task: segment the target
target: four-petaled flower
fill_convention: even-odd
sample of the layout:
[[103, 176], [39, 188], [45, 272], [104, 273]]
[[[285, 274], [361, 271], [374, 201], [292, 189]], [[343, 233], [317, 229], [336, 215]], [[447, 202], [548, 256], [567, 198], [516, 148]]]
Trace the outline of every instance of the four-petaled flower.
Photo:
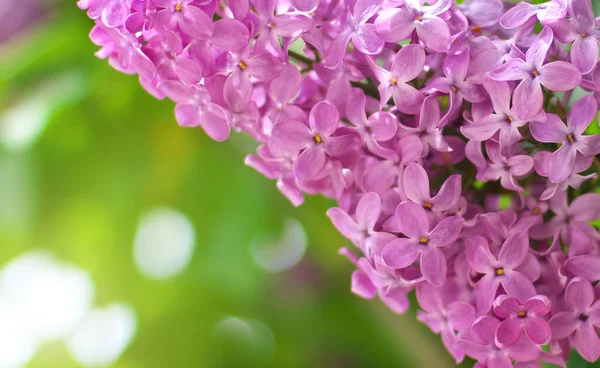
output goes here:
[[576, 87], [581, 80], [581, 73], [576, 67], [566, 61], [557, 61], [545, 63], [546, 57], [554, 38], [552, 28], [545, 27], [536, 38], [523, 57], [512, 57], [504, 64], [491, 72], [491, 78], [500, 81], [521, 81], [513, 93], [513, 106], [521, 112], [527, 114], [519, 117], [523, 119], [527, 119], [538, 114], [543, 104], [543, 98], [542, 85], [552, 91], [567, 91]]

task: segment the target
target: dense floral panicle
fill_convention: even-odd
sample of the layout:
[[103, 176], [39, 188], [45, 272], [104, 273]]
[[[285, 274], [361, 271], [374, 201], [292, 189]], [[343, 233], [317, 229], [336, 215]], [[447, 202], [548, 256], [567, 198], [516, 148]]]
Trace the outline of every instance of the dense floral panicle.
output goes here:
[[600, 194], [596, 192], [600, 158], [598, 107], [600, 101], [599, 26], [591, 0], [552, 0], [534, 4], [504, 0], [384, 0], [81, 0], [77, 3], [96, 23], [89, 37], [101, 48], [96, 54], [122, 73], [137, 74], [143, 87], [155, 97], [172, 99], [178, 124], [187, 127], [201, 126], [211, 138], [223, 142], [233, 131], [246, 133], [259, 143], [255, 154], [247, 155], [245, 163], [272, 180], [293, 205], [301, 205], [306, 194], [320, 194], [337, 201], [338, 205], [326, 212], [336, 228], [357, 247], [340, 251], [356, 266], [350, 289], [363, 298], [379, 297], [394, 313], [405, 313], [409, 308], [409, 295], [414, 289], [420, 309], [416, 317], [437, 334], [458, 363], [467, 355], [477, 360], [477, 367], [540, 367], [543, 362], [564, 366], [572, 347], [588, 362], [600, 357], [600, 285], [600, 242]]

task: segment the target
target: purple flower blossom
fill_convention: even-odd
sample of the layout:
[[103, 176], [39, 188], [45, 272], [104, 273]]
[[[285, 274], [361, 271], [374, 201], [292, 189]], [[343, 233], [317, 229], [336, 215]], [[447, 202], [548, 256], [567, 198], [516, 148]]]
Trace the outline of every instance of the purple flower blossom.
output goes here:
[[598, 110], [598, 106], [594, 98], [588, 95], [579, 99], [574, 103], [568, 116], [566, 127], [559, 117], [553, 114], [548, 114], [545, 122], [533, 122], [531, 125], [531, 133], [536, 140], [546, 143], [559, 143], [563, 145], [560, 148], [551, 154], [548, 162], [549, 172], [548, 171], [550, 181], [554, 183], [560, 183], [569, 177], [573, 171], [575, 162], [578, 152], [586, 156], [593, 156], [600, 153], [600, 135], [587, 136], [583, 134], [585, 130], [590, 124], [595, 117]]
[[525, 275], [516, 269], [524, 262], [527, 255], [529, 244], [527, 233], [521, 232], [513, 235], [505, 240], [497, 258], [491, 253], [486, 239], [480, 236], [474, 236], [466, 240], [467, 258], [469, 264], [473, 271], [482, 276], [475, 285], [477, 296], [477, 310], [481, 313], [487, 312], [492, 306], [498, 287], [501, 285], [509, 296], [513, 296], [521, 300], [526, 300], [535, 294], [535, 289], [532, 283]]
[[347, 11], [343, 28], [339, 35], [333, 41], [329, 48], [325, 63], [325, 67], [334, 68], [340, 64], [345, 54], [348, 43], [352, 40], [353, 44], [358, 50], [367, 55], [371, 55], [378, 54], [383, 49], [384, 41], [376, 34], [374, 25], [366, 22], [375, 15], [381, 6], [382, 0], [358, 0], [354, 5], [353, 12]]
[[514, 91], [513, 98], [513, 106], [522, 112], [530, 111], [526, 116], [520, 116], [521, 120], [536, 116], [542, 107], [543, 99], [542, 86], [554, 91], [567, 91], [576, 87], [581, 80], [581, 74], [578, 69], [571, 64], [563, 61], [545, 62], [548, 51], [553, 41], [553, 33], [551, 28], [545, 27], [527, 51], [524, 58], [518, 57], [511, 58], [504, 64], [491, 72], [491, 78], [500, 81], [521, 81]]
[[199, 39], [207, 39], [211, 37], [213, 32], [214, 27], [212, 22], [208, 15], [196, 6], [195, 0], [151, 0], [159, 9], [154, 20], [154, 26], [158, 28], [163, 28], [169, 30], [174, 30], [178, 27], [187, 35]]
[[379, 251], [395, 236], [384, 232], [376, 232], [374, 229], [380, 213], [381, 201], [379, 197], [376, 193], [370, 192], [363, 195], [356, 208], [356, 221], [345, 211], [340, 208], [332, 208], [327, 211], [328, 215], [337, 229], [345, 236], [354, 241], [356, 245], [365, 250], [368, 254], [372, 254], [372, 250]]
[[464, 353], [454, 347], [455, 342], [459, 340], [455, 331], [465, 331], [470, 328], [475, 319], [476, 313], [473, 306], [461, 300], [461, 286], [456, 282], [450, 282], [441, 287], [437, 287], [427, 283], [419, 283], [416, 289], [416, 297], [422, 309], [418, 311], [417, 316], [418, 320], [428, 325], [431, 330], [436, 333], [440, 333], [444, 344], [458, 362], [462, 361]]
[[406, 113], [414, 113], [418, 112], [424, 98], [423, 94], [407, 83], [419, 76], [423, 69], [426, 57], [423, 49], [417, 45], [406, 45], [395, 55], [390, 72], [378, 66], [369, 58], [367, 58], [372, 68], [376, 78], [380, 83], [378, 88], [380, 96], [380, 103], [383, 108], [386, 103], [392, 96], [395, 104], [400, 111]]
[[480, 367], [511, 367], [513, 359], [519, 361], [528, 362], [536, 359], [541, 355], [541, 350], [527, 340], [524, 336], [515, 343], [509, 346], [504, 346], [496, 344], [495, 339], [495, 335], [500, 323], [498, 319], [488, 316], [482, 316], [475, 321], [471, 328], [467, 339], [460, 339], [455, 344], [455, 348], [461, 351], [477, 360], [481, 363]]
[[530, 156], [524, 155], [516, 155], [511, 157], [507, 157], [501, 154], [499, 144], [491, 140], [486, 140], [486, 151], [491, 162], [488, 162], [483, 155], [480, 142], [474, 141], [469, 141], [466, 146], [465, 152], [468, 159], [478, 168], [477, 179], [483, 182], [499, 180], [503, 188], [510, 190], [522, 192], [525, 189], [519, 185], [514, 178], [526, 175], [533, 169], [534, 161]]
[[565, 293], [565, 299], [568, 309], [557, 313], [549, 321], [552, 331], [552, 336], [556, 339], [562, 339], [567, 338], [574, 334], [574, 346], [584, 359], [594, 363], [600, 356], [600, 339], [595, 329], [600, 327], [600, 301], [595, 301], [594, 291], [592, 285], [587, 281], [578, 278], [574, 278], [567, 287]]
[[426, 281], [437, 286], [441, 286], [446, 278], [447, 269], [446, 260], [443, 253], [439, 248], [447, 247], [456, 241], [460, 235], [462, 227], [463, 219], [457, 216], [448, 217], [443, 219], [431, 230], [427, 213], [423, 207], [411, 202], [406, 202], [398, 205], [395, 214], [386, 222], [385, 227], [387, 231], [404, 234], [408, 238], [400, 238], [393, 240], [385, 246], [381, 254], [383, 261], [389, 266], [396, 269], [406, 268], [418, 259], [420, 260], [420, 269]]
[[217, 104], [211, 102], [211, 97], [206, 88], [193, 86], [189, 87], [180, 82], [174, 81], [165, 81], [158, 86], [167, 96], [177, 103], [175, 112], [179, 125], [188, 127], [201, 126], [210, 137], [218, 141], [222, 141], [228, 138], [230, 132], [231, 116], [227, 110]]
[[[507, 152], [514, 144], [522, 139], [519, 128], [527, 124], [528, 120], [521, 120], [518, 116], [526, 116], [528, 112], [519, 112], [510, 106], [511, 98], [511, 93], [508, 83], [504, 82], [495, 81], [488, 77], [483, 80], [483, 84], [491, 99], [493, 106], [494, 113], [488, 115], [472, 124], [461, 127], [461, 132], [468, 138], [477, 141], [485, 141], [493, 137], [495, 133], [499, 132], [499, 140], [502, 152]], [[544, 121], [542, 110], [540, 115], [532, 119]]]
[[513, 344], [519, 340], [524, 332], [529, 341], [536, 345], [543, 345], [550, 341], [551, 333], [550, 327], [544, 319], [539, 317], [550, 313], [551, 307], [551, 302], [546, 296], [538, 295], [530, 298], [522, 304], [519, 299], [502, 294], [498, 297], [494, 303], [494, 314], [503, 320], [499, 325], [496, 331], [496, 340], [500, 343], [508, 346]]
[[301, 150], [294, 163], [294, 173], [299, 180], [304, 181], [316, 178], [325, 166], [327, 162], [327, 155], [337, 156], [353, 148], [356, 142], [356, 134], [334, 135], [339, 126], [339, 114], [335, 106], [326, 100], [317, 104], [311, 109], [309, 117], [309, 126], [299, 121], [283, 121], [274, 127], [269, 145], [275, 155], [297, 154]]
[[403, 182], [403, 187], [406, 197], [411, 201], [422, 206], [426, 209], [435, 213], [441, 214], [445, 211], [452, 209], [456, 206], [460, 198], [460, 191], [461, 179], [460, 175], [453, 175], [444, 182], [436, 195], [431, 198], [429, 184], [429, 178], [426, 171], [419, 165], [415, 163], [411, 163], [407, 165], [402, 178]]
[[441, 0], [432, 5], [422, 5], [422, 2], [417, 0], [406, 0], [404, 8], [394, 8], [386, 10], [379, 15], [374, 24], [375, 30], [379, 36], [388, 42], [398, 42], [409, 38], [412, 32], [416, 30], [418, 37], [432, 50], [438, 52], [444, 52], [448, 50], [450, 46], [450, 38], [451, 36], [448, 24], [439, 16], [448, 10], [453, 3], [448, 0]]
[[558, 18], [556, 22], [548, 23], [554, 29], [558, 39], [564, 43], [572, 43], [570, 51], [571, 62], [580, 70], [582, 74], [587, 74], [593, 69], [598, 61], [598, 40], [600, 37], [600, 27], [597, 25], [591, 0], [571, 0], [569, 3], [569, 11], [572, 17], [568, 19], [562, 18]]
[[[428, 90], [436, 91], [440, 91], [450, 96], [450, 102], [448, 115], [456, 111], [462, 105], [463, 99], [473, 103], [483, 102], [488, 98], [479, 84], [476, 84], [466, 78], [469, 67], [470, 54], [467, 51], [458, 55], [447, 55], [443, 64], [443, 70], [446, 77], [439, 77], [433, 80], [427, 86]], [[448, 123], [446, 120], [442, 126]]]

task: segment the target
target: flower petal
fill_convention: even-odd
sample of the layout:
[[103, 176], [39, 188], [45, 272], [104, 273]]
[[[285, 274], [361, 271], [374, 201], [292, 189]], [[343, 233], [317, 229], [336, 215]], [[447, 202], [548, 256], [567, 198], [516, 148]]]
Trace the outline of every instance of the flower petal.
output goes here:
[[353, 45], [361, 52], [368, 55], [374, 55], [380, 53], [383, 48], [385, 41], [379, 37], [377, 33], [375, 32], [375, 28], [373, 24], [365, 24], [360, 26], [357, 31], [353, 34], [352, 39]]
[[571, 90], [578, 86], [582, 79], [580, 71], [572, 64], [562, 61], [557, 61], [546, 64], [538, 70], [540, 74], [537, 79], [547, 88], [552, 91], [558, 92]]
[[386, 245], [381, 254], [381, 256], [386, 265], [395, 269], [400, 269], [408, 267], [416, 261], [420, 253], [418, 246], [414, 244], [413, 240], [405, 238], [399, 238], [392, 241]]
[[422, 206], [412, 202], [403, 202], [397, 206], [396, 210], [394, 215], [400, 230], [403, 234], [418, 241], [421, 237], [426, 236], [429, 230], [429, 222], [427, 214]]
[[573, 170], [574, 163], [576, 158], [577, 152], [572, 145], [565, 144], [556, 151], [550, 155], [549, 164], [550, 169], [549, 172], [549, 178], [551, 182], [555, 183], [559, 183], [568, 178], [572, 174]]
[[527, 64], [522, 59], [516, 58], [508, 59], [504, 64], [490, 72], [491, 78], [497, 81], [504, 81], [521, 80], [529, 77], [528, 68]]
[[505, 320], [500, 323], [496, 331], [496, 338], [498, 342], [504, 345], [510, 345], [516, 342], [521, 336], [522, 331], [521, 328], [521, 324], [518, 318], [513, 317]]
[[420, 267], [422, 273], [425, 280], [433, 285], [438, 286], [443, 285], [446, 279], [447, 269], [447, 265], [445, 257], [441, 250], [436, 247], [430, 246], [424, 249], [421, 254]]
[[405, 8], [401, 9], [394, 8], [388, 9], [380, 13], [374, 24], [376, 33], [387, 42], [398, 42], [407, 39], [415, 28], [415, 23], [413, 15], [411, 11]]
[[472, 324], [475, 319], [475, 309], [472, 305], [461, 301], [451, 303], [446, 307], [446, 311], [449, 323], [454, 330], [462, 331], [466, 330], [471, 327]]
[[351, 291], [355, 294], [363, 298], [368, 299], [372, 299], [376, 296], [377, 290], [373, 284], [371, 280], [365, 273], [360, 270], [355, 270], [352, 275]]
[[532, 121], [529, 126], [533, 136], [538, 142], [549, 143], [565, 143], [567, 134], [569, 133], [567, 128], [561, 119], [556, 114], [547, 114], [545, 122]]
[[528, 77], [522, 80], [522, 81], [516, 88], [513, 94], [513, 108], [519, 112], [519, 119], [526, 120], [534, 116], [539, 112], [543, 105], [543, 94], [540, 82], [540, 77], [532, 79]]
[[581, 135], [586, 129], [595, 117], [598, 112], [598, 104], [592, 95], [586, 95], [574, 102], [569, 113], [567, 120], [567, 125], [572, 128], [575, 135]]
[[549, 325], [551, 326], [552, 336], [555, 339], [563, 339], [569, 337], [575, 330], [577, 326], [577, 316], [572, 312], [559, 312], [552, 316], [552, 317], [549, 321]]
[[537, 345], [544, 345], [550, 341], [551, 335], [551, 329], [548, 323], [544, 320], [538, 317], [532, 317], [525, 325], [525, 332], [527, 336], [531, 342]]
[[594, 37], [590, 36], [582, 37], [580, 36], [573, 42], [570, 53], [571, 61], [579, 70], [582, 74], [586, 74], [592, 71], [598, 60], [598, 41]]
[[420, 165], [416, 163], [409, 163], [403, 173], [403, 188], [408, 199], [416, 203], [421, 204], [430, 200], [429, 183], [429, 178], [424, 168]]
[[544, 63], [547, 54], [549, 49], [552, 44], [554, 37], [551, 27], [545, 26], [542, 31], [538, 35], [529, 48], [526, 53], [526, 57], [527, 63], [536, 69], [539, 69]]
[[392, 76], [397, 78], [399, 82], [407, 82], [417, 78], [422, 71], [425, 64], [426, 55], [422, 47], [416, 44], [409, 44], [398, 51], [394, 58], [390, 72], [391, 72]]
[[309, 122], [310, 126], [314, 132], [328, 138], [337, 128], [339, 124], [339, 113], [334, 104], [328, 101], [321, 101], [312, 108], [309, 115]]
[[591, 323], [582, 323], [575, 333], [574, 342], [575, 348], [584, 359], [590, 362], [595, 362], [600, 356], [600, 339], [594, 327]]
[[318, 147], [314, 146], [306, 149], [296, 159], [293, 166], [294, 175], [301, 181], [305, 181], [313, 179], [319, 174], [326, 164], [326, 157], [324, 151]]
[[379, 197], [376, 193], [370, 192], [363, 195], [357, 206], [356, 211], [356, 216], [358, 223], [366, 229], [372, 231], [377, 221], [380, 214], [381, 202]]
[[327, 211], [327, 215], [331, 220], [334, 225], [339, 232], [347, 238], [354, 241], [360, 239], [362, 236], [362, 232], [359, 227], [357, 223], [352, 219], [348, 213], [340, 208], [332, 208]]
[[460, 235], [462, 230], [462, 226], [464, 221], [463, 218], [456, 216], [451, 216], [445, 218], [441, 220], [435, 228], [429, 233], [428, 237], [431, 244], [438, 247], [444, 247], [450, 245], [456, 241]]
[[445, 52], [450, 49], [451, 34], [447, 23], [439, 17], [435, 16], [425, 16], [422, 21], [416, 23], [416, 28], [418, 36], [425, 44], [428, 47], [432, 50], [438, 52]]

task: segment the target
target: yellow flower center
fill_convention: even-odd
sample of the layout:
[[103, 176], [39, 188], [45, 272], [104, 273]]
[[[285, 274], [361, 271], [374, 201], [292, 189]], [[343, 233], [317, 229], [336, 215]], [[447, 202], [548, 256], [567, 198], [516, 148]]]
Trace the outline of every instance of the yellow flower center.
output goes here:
[[398, 81], [398, 78], [397, 77], [393, 77], [392, 79], [391, 77], [390, 84], [392, 85], [396, 85]]
[[573, 134], [569, 133], [567, 136], [567, 140], [571, 143], [575, 142], [574, 141], [574, 137]]
[[427, 243], [428, 242], [428, 238], [422, 236], [421, 238], [420, 236], [419, 242], [423, 244]]
[[472, 28], [472, 33], [480, 33], [482, 29], [482, 26], [478, 25]]
[[431, 202], [427, 202], [427, 201], [423, 203], [423, 207], [428, 208], [426, 209], [431, 209], [433, 205]]
[[523, 318], [526, 317], [526, 312], [522, 310], [517, 313], [517, 314], [519, 318]]
[[502, 268], [498, 268], [495, 270], [495, 274], [498, 276], [504, 275], [505, 273], [504, 269]]
[[240, 61], [238, 65], [240, 68], [240, 69], [244, 70], [248, 68], [247, 62], [246, 64], [244, 61]]
[[537, 77], [541, 74], [536, 70], [533, 70], [533, 74], [536, 78]]
[[322, 137], [318, 134], [314, 136], [314, 141], [318, 144], [322, 143]]
[[182, 11], [182, 4], [180, 3], [178, 3], [175, 8], [175, 11], [180, 12]]
[[453, 85], [451, 85], [450, 88], [453, 92], [457, 92], [457, 88]]

